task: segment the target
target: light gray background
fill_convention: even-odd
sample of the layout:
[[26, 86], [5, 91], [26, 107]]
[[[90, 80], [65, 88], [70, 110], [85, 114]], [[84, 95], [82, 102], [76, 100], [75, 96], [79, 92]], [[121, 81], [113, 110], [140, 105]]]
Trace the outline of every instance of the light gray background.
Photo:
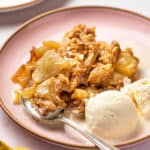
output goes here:
[[[24, 22], [32, 17], [37, 15], [43, 12], [57, 8], [62, 7], [74, 6], [89, 5], [111, 6], [122, 8], [134, 11], [142, 14], [146, 16], [150, 17], [150, 1], [148, 0], [46, 0], [46, 1], [33, 7], [27, 8], [25, 9], [12, 12], [4, 13], [0, 13], [0, 47], [1, 47], [3, 43], [18, 27], [20, 25]], [[66, 150], [64, 148], [56, 146], [42, 142], [36, 138], [31, 136], [28, 132], [25, 131], [17, 125], [5, 115], [3, 111], [0, 108], [0, 139], [15, 147], [16, 146], [23, 146], [27, 147], [31, 150]], [[131, 145], [130, 147], [126, 148], [122, 148], [122, 150], [150, 150], [150, 141], [148, 140], [143, 142], [136, 145]]]

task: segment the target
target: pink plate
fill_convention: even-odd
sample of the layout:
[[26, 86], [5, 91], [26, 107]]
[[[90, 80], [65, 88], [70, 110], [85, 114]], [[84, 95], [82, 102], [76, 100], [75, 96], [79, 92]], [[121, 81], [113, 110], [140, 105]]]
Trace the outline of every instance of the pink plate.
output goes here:
[[[46, 141], [51, 142], [57, 144], [61, 144], [65, 146], [84, 148], [94, 148], [94, 145], [86, 141], [83, 137], [76, 134], [71, 135], [64, 131], [63, 127], [58, 128], [50, 127], [38, 122], [33, 119], [25, 112], [21, 106], [17, 106], [13, 105], [12, 100], [12, 91], [15, 85], [10, 81], [11, 76], [16, 70], [19, 64], [23, 62], [25, 57], [29, 52], [32, 46], [36, 45], [47, 39], [54, 40], [59, 40], [63, 36], [64, 32], [68, 31], [75, 25], [81, 23], [96, 27], [97, 38], [103, 40], [109, 41], [114, 40], [120, 41], [122, 46], [129, 46], [134, 48], [134, 52], [140, 59], [140, 67], [148, 69], [150, 52], [150, 19], [138, 14], [131, 12], [114, 8], [100, 7], [78, 7], [74, 8], [61, 9], [45, 13], [32, 19], [26, 23], [15, 33], [7, 40], [2, 49], [0, 56], [0, 89], [1, 105], [4, 111], [19, 125], [27, 130], [34, 135]], [[150, 137], [150, 127], [144, 131], [131, 138], [114, 143], [119, 146], [129, 145]]]

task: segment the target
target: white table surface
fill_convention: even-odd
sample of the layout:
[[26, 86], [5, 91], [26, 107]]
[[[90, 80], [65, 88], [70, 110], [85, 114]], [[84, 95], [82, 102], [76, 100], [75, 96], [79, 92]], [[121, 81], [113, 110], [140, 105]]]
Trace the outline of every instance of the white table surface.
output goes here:
[[[121, 8], [123, 8], [137, 12], [138, 12], [146, 16], [150, 17], [150, 1], [148, 0], [48, 0], [46, 1], [33, 7], [27, 8], [26, 9], [14, 12], [4, 13], [0, 13], [0, 47], [1, 47], [3, 43], [18, 27], [20, 25], [24, 22], [30, 18], [39, 14], [46, 11], [61, 7], [88, 5], [90, 5], [113, 6]], [[14, 147], [19, 146], [24, 146], [30, 149], [31, 150], [64, 150], [67, 148], [64, 148], [46, 143], [41, 141], [38, 139], [32, 136], [27, 132], [14, 123], [13, 121], [9, 119], [5, 113], [0, 109], [0, 140], [2, 140], [6, 142], [10, 145]], [[122, 150], [150, 150], [150, 140], [148, 140], [143, 142], [136, 145], [131, 145], [131, 146], [127, 148], [127, 147], [122, 148]]]

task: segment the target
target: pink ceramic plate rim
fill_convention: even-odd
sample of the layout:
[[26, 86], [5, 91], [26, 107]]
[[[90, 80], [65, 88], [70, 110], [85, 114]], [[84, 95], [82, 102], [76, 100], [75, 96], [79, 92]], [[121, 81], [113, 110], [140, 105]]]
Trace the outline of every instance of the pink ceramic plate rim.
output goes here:
[[[56, 10], [46, 12], [33, 18], [26, 22], [21, 26], [20, 27], [16, 32], [11, 35], [3, 45], [1, 49], [0, 54], [7, 45], [12, 38], [19, 32], [25, 28], [27, 26], [40, 19], [41, 18], [46, 16], [52, 14], [59, 12], [63, 12], [63, 11], [75, 9], [82, 8], [100, 8], [109, 10], [113, 10], [130, 14], [140, 17], [141, 19], [145, 19], [146, 21], [150, 21], [150, 18], [147, 17], [132, 11], [121, 9], [113, 7], [97, 6], [81, 6], [77, 7], [72, 7], [66, 8], [54, 9]], [[84, 148], [88, 149], [95, 148], [94, 146], [72, 145], [67, 143], [59, 142], [56, 140], [51, 139], [51, 140], [45, 137], [41, 136], [37, 133], [33, 132], [29, 129], [24, 127], [24, 125], [20, 123], [18, 119], [14, 118], [14, 117], [11, 113], [7, 108], [3, 102], [3, 101], [0, 97], [0, 105], [6, 114], [14, 121], [20, 126], [31, 133], [33, 135], [41, 139], [42, 140], [52, 143], [62, 145], [71, 147], [75, 148]], [[120, 143], [122, 144], [115, 145], [119, 147], [126, 146], [127, 146], [131, 144], [135, 144], [136, 143], [147, 139], [150, 138], [150, 135], [147, 135], [143, 137], [138, 139], [125, 142]]]

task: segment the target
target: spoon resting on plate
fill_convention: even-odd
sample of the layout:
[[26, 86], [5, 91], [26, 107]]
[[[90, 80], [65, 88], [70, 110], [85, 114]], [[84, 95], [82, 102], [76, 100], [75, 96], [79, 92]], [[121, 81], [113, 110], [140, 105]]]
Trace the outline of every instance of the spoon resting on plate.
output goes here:
[[86, 129], [82, 128], [73, 121], [72, 120], [65, 117], [64, 117], [63, 113], [64, 115], [64, 109], [58, 109], [54, 112], [51, 112], [46, 116], [41, 115], [33, 106], [29, 100], [25, 100], [25, 99], [21, 97], [21, 100], [23, 105], [27, 112], [33, 116], [35, 118], [39, 120], [48, 121], [53, 121], [53, 120], [57, 121], [62, 122], [67, 125], [73, 128], [83, 135], [84, 136], [91, 142], [97, 146], [97, 148], [101, 149], [102, 150], [119, 150], [119, 148], [117, 148], [109, 144], [103, 140], [100, 140], [102, 139], [96, 137], [87, 131]]

